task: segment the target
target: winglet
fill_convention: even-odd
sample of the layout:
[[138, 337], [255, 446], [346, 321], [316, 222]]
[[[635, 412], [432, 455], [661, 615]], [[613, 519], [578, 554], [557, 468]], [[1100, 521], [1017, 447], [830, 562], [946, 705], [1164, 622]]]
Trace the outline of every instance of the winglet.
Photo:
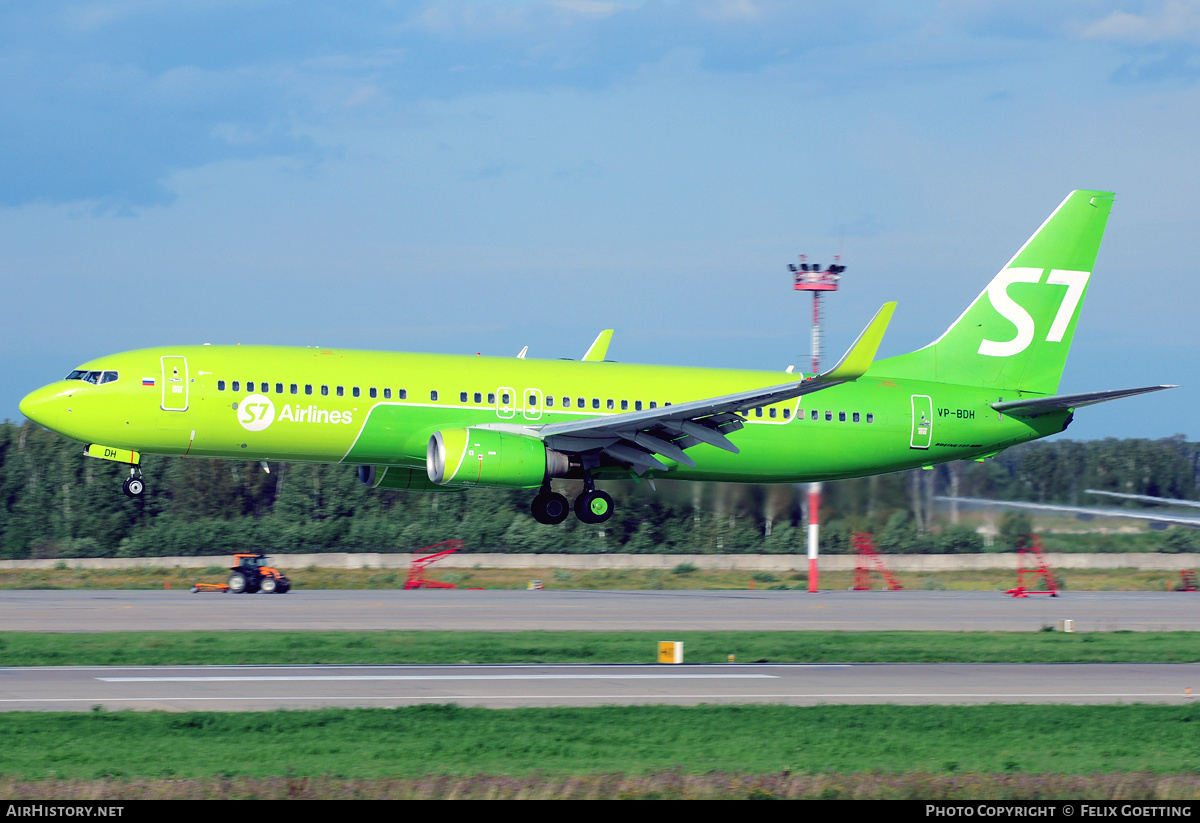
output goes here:
[[832, 369], [817, 376], [819, 380], [841, 382], [852, 381], [863, 375], [871, 365], [877, 352], [896, 306], [895, 302], [885, 303], [836, 365]]
[[612, 338], [614, 329], [602, 330], [582, 358], [582, 361], [589, 362], [601, 362], [605, 360], [608, 348]]

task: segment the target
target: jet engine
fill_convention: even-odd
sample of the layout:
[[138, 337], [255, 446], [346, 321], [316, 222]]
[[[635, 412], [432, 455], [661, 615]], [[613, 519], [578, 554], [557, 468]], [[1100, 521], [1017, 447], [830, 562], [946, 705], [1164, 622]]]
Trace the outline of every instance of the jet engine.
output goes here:
[[438, 431], [431, 436], [427, 449], [427, 469], [429, 481], [439, 486], [467, 486], [501, 488], [538, 488], [547, 478], [565, 475], [570, 469], [568, 455], [545, 446], [538, 438], [515, 433], [472, 427]]

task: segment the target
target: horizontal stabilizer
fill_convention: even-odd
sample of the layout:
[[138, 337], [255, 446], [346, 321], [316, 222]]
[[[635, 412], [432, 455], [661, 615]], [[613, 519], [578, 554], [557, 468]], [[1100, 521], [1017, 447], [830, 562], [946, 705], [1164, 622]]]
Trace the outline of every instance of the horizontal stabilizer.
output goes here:
[[995, 411], [1019, 416], [1032, 416], [1070, 410], [1111, 400], [1164, 390], [1177, 387], [1173, 385], [1159, 385], [1145, 387], [1097, 392], [1032, 398], [1010, 401], [998, 402], [990, 404]]

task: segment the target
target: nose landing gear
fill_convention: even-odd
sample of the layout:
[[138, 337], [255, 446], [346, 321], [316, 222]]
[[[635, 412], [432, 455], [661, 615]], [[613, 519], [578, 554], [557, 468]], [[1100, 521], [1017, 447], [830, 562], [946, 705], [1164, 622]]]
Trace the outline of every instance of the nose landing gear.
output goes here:
[[140, 468], [135, 466], [130, 469], [130, 477], [124, 481], [122, 488], [124, 494], [131, 498], [140, 498], [144, 492], [145, 487]]

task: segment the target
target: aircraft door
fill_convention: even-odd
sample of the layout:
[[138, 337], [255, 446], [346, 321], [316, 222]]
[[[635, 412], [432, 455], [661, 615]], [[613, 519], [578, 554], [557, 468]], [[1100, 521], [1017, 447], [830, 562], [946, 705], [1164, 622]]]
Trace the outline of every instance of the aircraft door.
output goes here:
[[910, 448], [917, 449], [928, 449], [932, 441], [933, 417], [932, 412], [932, 402], [930, 396], [920, 395], [911, 395], [912, 421]]
[[501, 387], [497, 389], [496, 398], [496, 409], [498, 417], [503, 418], [512, 418], [515, 413], [515, 408], [516, 396], [514, 390], [508, 387]]
[[166, 411], [184, 411], [188, 410], [189, 390], [189, 382], [186, 356], [161, 356], [162, 382], [162, 393], [161, 408]]
[[525, 420], [539, 420], [542, 415], [542, 409], [543, 397], [540, 389], [528, 388], [523, 391], [523, 398], [524, 404], [523, 408]]

